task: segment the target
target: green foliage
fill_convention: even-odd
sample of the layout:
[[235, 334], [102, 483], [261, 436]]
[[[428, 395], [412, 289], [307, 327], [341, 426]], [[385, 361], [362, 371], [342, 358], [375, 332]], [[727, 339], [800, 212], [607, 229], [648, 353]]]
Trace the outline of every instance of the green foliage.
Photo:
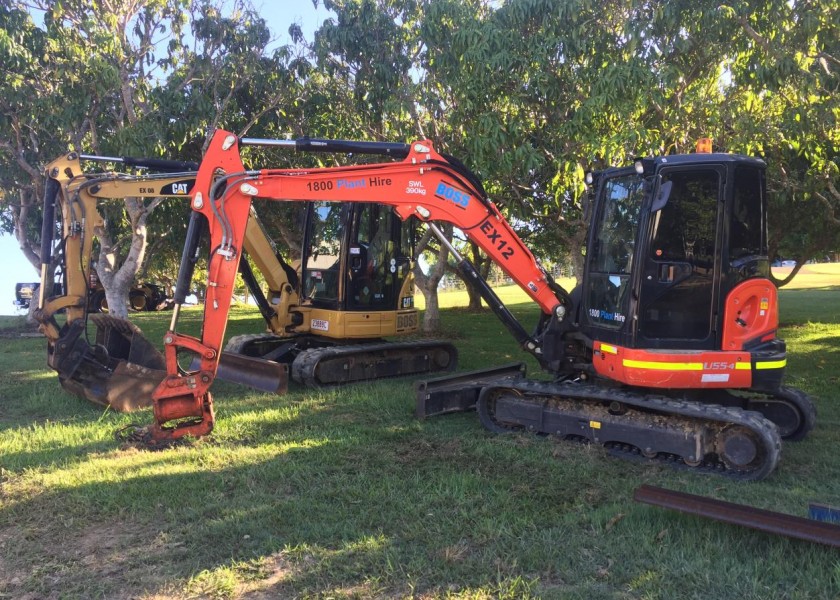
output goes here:
[[394, 102], [403, 100], [401, 90], [408, 79], [408, 71], [412, 65], [412, 55], [416, 50], [416, 37], [413, 32], [418, 16], [418, 3], [414, 0], [353, 0], [342, 2], [325, 0], [325, 7], [336, 12], [337, 20], [326, 22], [316, 34], [314, 48], [320, 69], [325, 73], [352, 83], [355, 110], [363, 114], [376, 131], [383, 131], [385, 114], [394, 112]]
[[[587, 200], [582, 177], [586, 170], [619, 164], [634, 156], [691, 151], [697, 137], [712, 136], [719, 149], [765, 156], [770, 169], [771, 247], [782, 254], [816, 255], [837, 249], [840, 161], [839, 1], [833, 0], [711, 2], [684, 0], [661, 3], [633, 0], [508, 0], [500, 3], [483, 0], [324, 0], [332, 15], [309, 41], [296, 25], [290, 26], [291, 45], [266, 51], [271, 34], [257, 12], [244, 1], [217, 5], [213, 0], [149, 0], [108, 10], [95, 0], [37, 1], [34, 6], [44, 11], [43, 26], [35, 23], [22, 3], [7, 1], [0, 6], [0, 58], [7, 67], [0, 75], [0, 182], [5, 190], [23, 190], [23, 203], [36, 207], [41, 186], [39, 165], [70, 147], [97, 152], [200, 159], [208, 131], [218, 126], [263, 137], [298, 136], [402, 140], [428, 136], [441, 150], [459, 157], [483, 178], [489, 194], [515, 222], [540, 255], [557, 260], [582, 245]], [[343, 157], [295, 157], [264, 151], [250, 151], [252, 164], [295, 167], [341, 163]], [[162, 239], [179, 214], [162, 209], [150, 222], [153, 238]], [[39, 212], [33, 208], [21, 217], [30, 236], [37, 237]], [[17, 211], [2, 211], [6, 230], [17, 225]], [[791, 213], [825, 215], [821, 218], [786, 219]]]
[[[734, 149], [763, 155], [769, 164], [770, 191], [774, 206], [770, 214], [772, 238], [781, 253], [801, 260], [838, 248], [840, 223], [835, 214], [840, 198], [837, 187], [840, 176], [840, 44], [837, 30], [840, 19], [840, 2], [801, 2], [737, 3], [720, 9], [737, 29], [730, 52], [728, 68], [732, 78], [724, 107], [733, 116], [726, 135]], [[801, 219], [789, 219], [790, 214], [802, 215]]]

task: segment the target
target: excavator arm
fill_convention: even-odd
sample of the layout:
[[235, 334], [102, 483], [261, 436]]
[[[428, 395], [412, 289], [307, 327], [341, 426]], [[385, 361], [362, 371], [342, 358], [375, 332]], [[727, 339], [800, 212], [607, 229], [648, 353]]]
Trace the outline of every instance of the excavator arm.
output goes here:
[[[526, 333], [473, 268], [450, 244], [433, 222], [440, 221], [453, 224], [480, 247], [543, 309], [544, 321], [561, 321], [572, 307], [567, 293], [555, 284], [494, 205], [485, 196], [476, 178], [458, 163], [435, 152], [429, 140], [406, 145], [312, 140], [266, 140], [240, 139], [227, 131], [217, 130], [201, 163], [190, 198], [194, 212], [190, 230], [197, 230], [196, 220], [200, 214], [208, 221], [210, 241], [207, 294], [201, 339], [178, 333], [175, 329], [182, 290], [176, 290], [176, 306], [171, 329], [164, 338], [167, 375], [153, 394], [155, 421], [148, 434], [149, 443], [166, 443], [185, 435], [202, 436], [213, 430], [213, 407], [209, 389], [216, 375], [239, 260], [242, 253], [253, 199], [290, 202], [309, 201], [376, 203], [391, 206], [402, 220], [415, 216], [426, 223], [450, 249], [470, 277], [477, 281], [486, 301], [525, 348], [539, 357], [539, 341]], [[271, 145], [299, 150], [386, 154], [403, 159], [397, 162], [328, 168], [248, 171], [240, 157], [240, 145]], [[189, 353], [198, 368], [184, 373], [179, 367], [178, 353]], [[198, 238], [189, 232], [184, 257], [194, 254]], [[179, 278], [179, 287], [192, 276], [184, 261]]]
[[[132, 410], [149, 404], [149, 396], [166, 371], [163, 356], [142, 335], [139, 329], [129, 322], [106, 314], [90, 316], [96, 327], [95, 341], [89, 342], [88, 317], [92, 250], [97, 228], [105, 224], [98, 210], [100, 200], [110, 198], [176, 196], [186, 197], [193, 183], [196, 164], [152, 159], [102, 157], [69, 153], [51, 162], [46, 168], [47, 186], [42, 233], [42, 271], [39, 303], [34, 315], [47, 339], [48, 365], [58, 373], [61, 385], [71, 393], [119, 411]], [[132, 176], [111, 172], [85, 173], [81, 162], [101, 160], [174, 171], [192, 168], [193, 172], [140, 176]], [[63, 280], [62, 290], [56, 295], [52, 272], [56, 267], [61, 269]], [[56, 317], [63, 312], [65, 321], [61, 324]], [[57, 245], [54, 238], [55, 231], [61, 231]]]
[[[104, 157], [70, 153], [51, 162], [46, 168], [48, 198], [45, 202], [45, 215], [42, 236], [42, 278], [38, 317], [48, 338], [54, 340], [58, 336], [54, 315], [65, 309], [68, 323], [86, 317], [93, 242], [96, 229], [104, 225], [104, 220], [98, 210], [99, 202], [107, 199], [171, 197], [186, 198], [194, 183], [197, 164], [157, 159], [141, 159], [126, 157]], [[138, 166], [174, 169], [181, 168], [194, 170], [173, 174], [134, 176], [111, 172], [84, 173], [81, 165], [82, 161], [105, 160]], [[53, 235], [56, 219], [62, 234], [57, 259], [64, 271], [65, 287], [63, 294], [52, 297], [47, 294], [53, 288], [52, 281], [48, 281], [50, 263], [53, 259]]]
[[[131, 197], [148, 198], [164, 197], [186, 199], [195, 183], [197, 163], [125, 157], [107, 157], [70, 153], [51, 162], [46, 169], [47, 193], [42, 241], [42, 276], [40, 301], [34, 315], [47, 339], [49, 366], [57, 371], [62, 386], [76, 395], [119, 411], [130, 410], [150, 405], [152, 392], [165, 375], [164, 357], [132, 323], [109, 315], [89, 315], [96, 328], [94, 343], [89, 343], [87, 329], [92, 248], [97, 228], [105, 224], [97, 208], [101, 201]], [[288, 323], [288, 307], [297, 302], [297, 293], [291, 286], [268, 238], [254, 215], [244, 237], [244, 245], [264, 275], [272, 296], [280, 299], [265, 317], [274, 328]], [[248, 384], [273, 391], [286, 386], [286, 372], [277, 373], [280, 366], [252, 360], [249, 364], [252, 376]], [[161, 174], [130, 175], [116, 172], [84, 172], [81, 161], [104, 161], [169, 171]], [[63, 273], [64, 283], [61, 293], [53, 295], [53, 280], [50, 267], [55, 260]], [[53, 258], [53, 233], [61, 230], [61, 238]], [[61, 325], [56, 317], [59, 313], [66, 316]]]

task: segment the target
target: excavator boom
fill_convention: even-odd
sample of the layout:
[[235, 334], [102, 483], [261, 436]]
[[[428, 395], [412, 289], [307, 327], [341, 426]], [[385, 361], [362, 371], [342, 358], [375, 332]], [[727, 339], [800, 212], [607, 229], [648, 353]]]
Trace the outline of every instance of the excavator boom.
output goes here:
[[[409, 145], [310, 140], [298, 141], [241, 139], [220, 129], [214, 135], [197, 174], [196, 183], [191, 194], [193, 210], [208, 221], [211, 252], [208, 267], [208, 281], [203, 331], [200, 339], [178, 333], [175, 329], [178, 311], [177, 302], [172, 327], [164, 339], [168, 375], [154, 393], [155, 420], [150, 439], [163, 443], [186, 435], [201, 436], [213, 429], [212, 402], [209, 389], [216, 375], [233, 291], [233, 285], [253, 199], [287, 202], [309, 201], [371, 203], [391, 206], [402, 220], [415, 216], [439, 233], [433, 221], [452, 223], [480, 247], [534, 299], [548, 319], [562, 319], [570, 307], [567, 294], [553, 282], [495, 206], [484, 195], [477, 180], [467, 170], [436, 152], [429, 141], [418, 141]], [[240, 145], [290, 146], [302, 150], [374, 153], [403, 157], [402, 161], [354, 166], [316, 169], [246, 170], [240, 155]], [[524, 348], [538, 355], [540, 347], [484, 285], [484, 296]], [[183, 374], [178, 368], [178, 353], [192, 354], [194, 370]], [[196, 241], [190, 239], [184, 256], [190, 254]]]

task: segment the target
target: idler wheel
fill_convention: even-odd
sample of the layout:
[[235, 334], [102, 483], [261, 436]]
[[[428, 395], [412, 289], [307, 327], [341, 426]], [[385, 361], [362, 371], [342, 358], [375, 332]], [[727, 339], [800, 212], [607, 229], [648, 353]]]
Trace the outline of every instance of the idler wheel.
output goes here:
[[731, 426], [724, 430], [720, 435], [716, 443], [718, 456], [729, 468], [740, 471], [749, 469], [753, 465], [761, 458], [761, 452], [754, 432], [742, 426]]
[[432, 352], [432, 356], [434, 364], [441, 370], [445, 369], [450, 366], [451, 358], [452, 358], [448, 352], [442, 349]]

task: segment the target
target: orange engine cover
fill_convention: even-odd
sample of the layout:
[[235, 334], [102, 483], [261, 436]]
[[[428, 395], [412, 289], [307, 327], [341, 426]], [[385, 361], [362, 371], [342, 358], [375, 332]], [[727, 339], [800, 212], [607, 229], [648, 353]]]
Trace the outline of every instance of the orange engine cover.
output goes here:
[[752, 383], [752, 358], [750, 352], [690, 351], [657, 351], [630, 349], [595, 341], [594, 350], [594, 366], [597, 372], [604, 377], [634, 386], [661, 388], [749, 388]]

